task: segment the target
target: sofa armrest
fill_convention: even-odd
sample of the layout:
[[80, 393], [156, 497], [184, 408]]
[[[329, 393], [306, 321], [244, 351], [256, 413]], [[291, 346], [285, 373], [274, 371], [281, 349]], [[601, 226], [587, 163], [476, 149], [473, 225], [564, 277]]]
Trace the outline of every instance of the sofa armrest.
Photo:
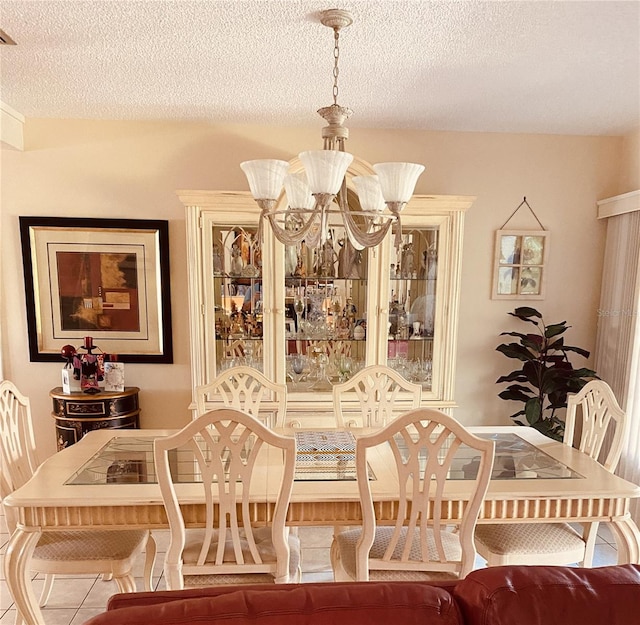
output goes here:
[[640, 565], [620, 565], [588, 569], [559, 566], [502, 566], [476, 570], [471, 573], [455, 587], [454, 596], [462, 612], [466, 625], [546, 625], [550, 623], [560, 623], [564, 625], [628, 625], [640, 621]]

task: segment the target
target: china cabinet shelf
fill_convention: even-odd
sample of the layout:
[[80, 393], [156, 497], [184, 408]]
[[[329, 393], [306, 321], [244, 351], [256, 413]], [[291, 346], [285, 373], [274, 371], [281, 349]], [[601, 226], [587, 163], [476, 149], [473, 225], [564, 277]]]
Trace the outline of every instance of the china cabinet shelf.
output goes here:
[[[185, 206], [187, 227], [192, 387], [211, 382], [220, 371], [234, 364], [249, 364], [262, 370], [271, 380], [288, 384], [290, 423], [313, 426], [331, 423], [332, 415], [332, 385], [345, 380], [363, 366], [377, 364], [389, 365], [423, 386], [423, 403], [446, 410], [455, 405], [453, 389], [464, 214], [475, 198], [462, 196], [414, 196], [402, 212], [402, 246], [396, 251], [390, 233], [380, 246], [354, 254], [338, 224], [331, 228], [332, 237], [321, 257], [302, 246], [287, 248], [274, 238], [266, 223], [263, 245], [257, 246], [257, 229], [260, 211], [249, 192], [181, 191], [177, 193]], [[373, 173], [367, 164], [358, 160], [346, 176]], [[293, 160], [292, 172], [300, 165]]]

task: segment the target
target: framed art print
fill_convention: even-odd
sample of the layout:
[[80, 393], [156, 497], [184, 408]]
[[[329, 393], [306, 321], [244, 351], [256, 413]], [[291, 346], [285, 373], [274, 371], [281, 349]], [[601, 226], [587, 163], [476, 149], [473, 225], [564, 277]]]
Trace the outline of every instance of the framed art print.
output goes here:
[[168, 221], [144, 220], [35, 217], [20, 217], [20, 225], [29, 338], [30, 360], [35, 361], [59, 361], [62, 345], [81, 345], [84, 336], [90, 335], [102, 352], [116, 354], [122, 362], [155, 363], [169, 363], [173, 362], [169, 276]]

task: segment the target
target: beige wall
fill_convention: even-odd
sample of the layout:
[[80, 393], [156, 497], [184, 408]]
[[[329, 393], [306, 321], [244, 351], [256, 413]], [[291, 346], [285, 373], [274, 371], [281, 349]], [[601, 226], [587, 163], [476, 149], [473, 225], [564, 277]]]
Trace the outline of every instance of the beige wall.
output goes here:
[[623, 137], [622, 148], [622, 163], [620, 175], [619, 193], [623, 193], [635, 191], [640, 189], [640, 126], [635, 130], [627, 134]]
[[[26, 120], [24, 152], [3, 150], [2, 157], [2, 343], [5, 376], [12, 379], [32, 399], [37, 441], [43, 457], [54, 451], [54, 425], [50, 415], [49, 388], [59, 385], [61, 363], [29, 363], [18, 215], [34, 215], [169, 219], [170, 225], [171, 280], [175, 365], [126, 365], [127, 384], [141, 387], [142, 427], [175, 427], [187, 422], [190, 390], [185, 230], [183, 209], [174, 192], [178, 189], [209, 189], [246, 190], [247, 186], [238, 164], [242, 160], [269, 156], [289, 160], [301, 150], [320, 147], [319, 125], [308, 128], [273, 128], [180, 123], [100, 122], [71, 120]], [[594, 344], [605, 226], [596, 220], [596, 201], [630, 189], [621, 189], [622, 138], [456, 133], [384, 130], [374, 131], [352, 128], [349, 149], [371, 163], [383, 160], [410, 160], [424, 163], [427, 169], [418, 182], [417, 193], [476, 195], [477, 200], [468, 213], [465, 230], [457, 384], [458, 418], [465, 423], [503, 423], [516, 408], [497, 398], [496, 378], [512, 369], [512, 363], [495, 351], [500, 332], [518, 327], [507, 313], [519, 303], [490, 300], [494, 234], [525, 196], [551, 235], [547, 299], [534, 303], [551, 323], [566, 319], [572, 326], [567, 338], [570, 343], [592, 350]], [[521, 210], [514, 225], [536, 228], [534, 219]]]

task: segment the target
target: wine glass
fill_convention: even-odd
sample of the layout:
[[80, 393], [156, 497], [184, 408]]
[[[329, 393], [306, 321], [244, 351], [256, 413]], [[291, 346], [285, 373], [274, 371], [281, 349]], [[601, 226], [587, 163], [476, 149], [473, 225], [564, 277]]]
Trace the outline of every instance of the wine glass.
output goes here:
[[302, 376], [305, 366], [305, 361], [304, 357], [300, 354], [295, 354], [291, 360], [291, 367], [294, 374], [294, 384], [298, 385], [301, 380]]
[[432, 359], [424, 359], [425, 385], [426, 387], [431, 388], [432, 386]]
[[254, 361], [254, 345], [252, 340], [247, 340], [243, 345], [245, 365], [252, 366], [254, 365], [253, 359]]
[[318, 376], [318, 380], [314, 383], [312, 388], [315, 390], [331, 390], [332, 386], [331, 382], [326, 372], [327, 365], [329, 364], [329, 358], [325, 352], [320, 352], [317, 356], [317, 362], [319, 370]]
[[301, 316], [305, 310], [305, 304], [303, 296], [296, 295], [294, 302], [294, 311], [296, 314], [297, 322], [296, 320], [297, 333], [300, 334], [301, 332]]
[[351, 358], [347, 356], [341, 355], [336, 360], [336, 366], [339, 378], [339, 382], [342, 383], [346, 381], [351, 378], [353, 366], [353, 362]]

